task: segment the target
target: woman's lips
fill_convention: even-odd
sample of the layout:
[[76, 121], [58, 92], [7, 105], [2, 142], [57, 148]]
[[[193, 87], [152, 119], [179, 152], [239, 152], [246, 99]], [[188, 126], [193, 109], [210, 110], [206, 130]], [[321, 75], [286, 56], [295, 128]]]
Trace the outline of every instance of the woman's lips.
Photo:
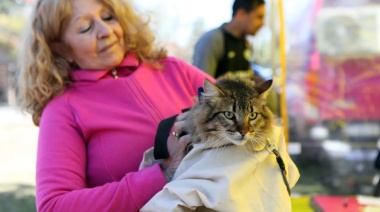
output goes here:
[[114, 42], [112, 43], [108, 45], [107, 45], [100, 50], [100, 52], [104, 52], [108, 50], [114, 46], [116, 42]]

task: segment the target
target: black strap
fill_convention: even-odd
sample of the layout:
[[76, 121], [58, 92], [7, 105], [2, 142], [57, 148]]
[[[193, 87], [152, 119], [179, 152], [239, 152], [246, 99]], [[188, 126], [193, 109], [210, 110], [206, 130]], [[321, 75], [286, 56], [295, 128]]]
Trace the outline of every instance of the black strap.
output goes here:
[[282, 158], [281, 157], [280, 153], [275, 149], [273, 151], [274, 155], [275, 154], [277, 162], [281, 170], [281, 175], [282, 173], [283, 180], [286, 186], [289, 196], [291, 195], [291, 193], [290, 186], [286, 177], [287, 173], [286, 170], [285, 165]]
[[378, 151], [378, 153], [375, 159], [374, 166], [376, 169], [380, 170], [380, 151]]
[[169, 157], [170, 156], [167, 148], [167, 139], [169, 135], [170, 129], [171, 129], [178, 114], [163, 120], [160, 122], [158, 127], [155, 139], [154, 150], [154, 158], [157, 159], [164, 159]]
[[[154, 148], [154, 158], [157, 159], [164, 159], [169, 157], [170, 155], [168, 151], [167, 144], [167, 140], [171, 129], [178, 114], [174, 115], [174, 116], [164, 119], [159, 123], [156, 134]], [[186, 112], [191, 108], [187, 108], [182, 110], [182, 112]], [[180, 133], [180, 137], [188, 133], [185, 132]]]

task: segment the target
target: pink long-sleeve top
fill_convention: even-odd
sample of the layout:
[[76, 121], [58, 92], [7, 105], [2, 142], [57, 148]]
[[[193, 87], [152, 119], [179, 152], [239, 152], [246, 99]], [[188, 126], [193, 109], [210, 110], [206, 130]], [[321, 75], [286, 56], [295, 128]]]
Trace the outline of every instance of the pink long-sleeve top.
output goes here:
[[181, 60], [170, 57], [161, 60], [164, 70], [157, 70], [145, 63], [140, 64], [136, 56], [132, 54], [128, 54], [121, 64], [116, 68], [118, 77], [116, 80], [110, 70], [76, 70], [71, 73], [72, 83], [64, 93], [51, 101], [44, 110], [41, 118], [38, 144], [36, 186], [36, 201], [38, 211], [137, 211], [167, 183], [158, 164], [139, 171], [138, 167], [142, 159], [143, 152], [154, 145], [154, 140], [159, 122], [163, 119], [181, 113], [182, 109], [190, 107], [193, 103], [193, 97], [197, 95], [197, 89], [203, 85], [204, 78], [211, 78], [198, 69]]

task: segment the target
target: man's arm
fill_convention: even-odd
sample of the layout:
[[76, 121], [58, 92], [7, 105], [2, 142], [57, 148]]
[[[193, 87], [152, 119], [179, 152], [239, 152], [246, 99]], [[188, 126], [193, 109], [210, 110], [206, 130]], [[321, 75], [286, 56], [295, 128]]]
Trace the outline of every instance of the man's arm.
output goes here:
[[193, 65], [206, 72], [211, 76], [215, 77], [218, 63], [219, 59], [223, 56], [224, 46], [223, 35], [222, 31], [218, 28], [210, 31], [204, 34], [198, 41], [195, 46], [193, 57]]

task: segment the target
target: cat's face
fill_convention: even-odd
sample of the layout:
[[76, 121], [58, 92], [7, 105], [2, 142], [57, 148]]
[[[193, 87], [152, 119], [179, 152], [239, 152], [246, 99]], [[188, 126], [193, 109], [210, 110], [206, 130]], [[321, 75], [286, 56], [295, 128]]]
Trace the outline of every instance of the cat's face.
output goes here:
[[226, 78], [221, 78], [214, 84], [207, 80], [204, 82], [204, 92], [199, 98], [199, 100], [192, 109], [191, 114], [193, 121], [193, 130], [190, 130], [194, 137], [194, 142], [207, 142], [209, 147], [218, 147], [231, 144], [238, 145], [245, 145], [249, 148], [255, 150], [260, 150], [265, 147], [266, 141], [272, 125], [273, 118], [273, 114], [266, 105], [266, 95], [271, 87], [272, 81], [268, 81], [256, 88], [250, 81], [240, 80], [233, 80]]

